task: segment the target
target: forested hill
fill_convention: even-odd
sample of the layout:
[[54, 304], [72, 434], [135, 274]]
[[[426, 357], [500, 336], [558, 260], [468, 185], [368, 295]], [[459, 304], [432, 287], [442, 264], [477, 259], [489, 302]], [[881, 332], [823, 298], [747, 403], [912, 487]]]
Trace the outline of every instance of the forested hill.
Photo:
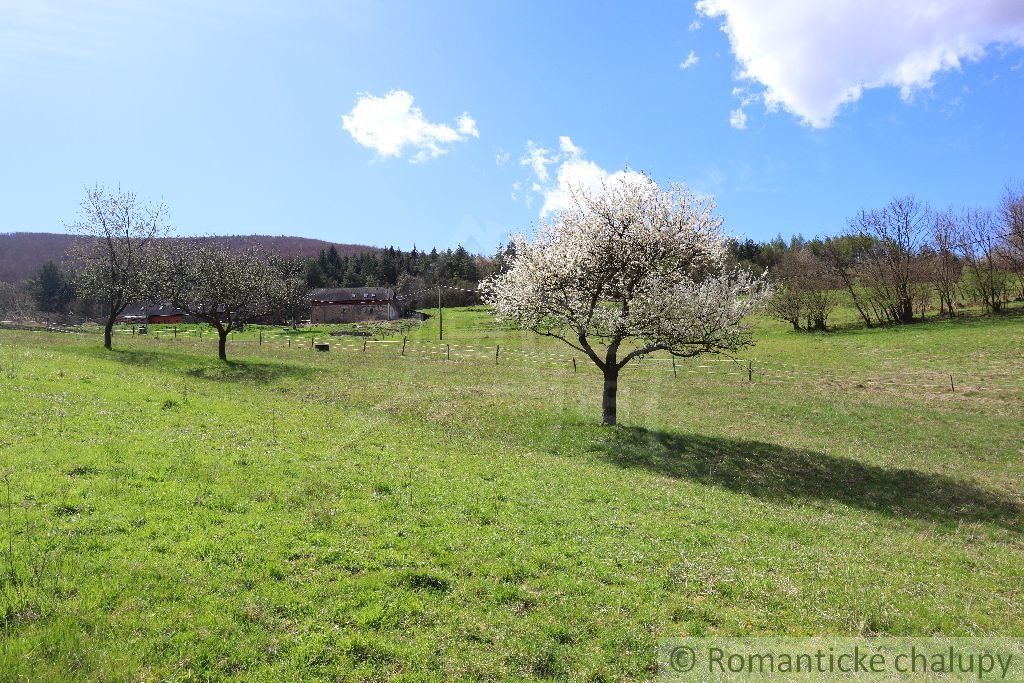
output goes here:
[[[0, 233], [0, 282], [19, 283], [36, 275], [42, 265], [50, 260], [60, 263], [77, 238], [70, 234], [17, 232], [13, 233]], [[333, 244], [340, 255], [345, 256], [377, 251], [376, 247], [352, 244], [337, 244], [321, 240], [301, 237], [251, 235], [247, 236], [219, 236], [215, 238], [240, 249], [258, 244], [268, 251], [279, 255], [312, 258], [318, 256], [321, 250], [329, 249]]]

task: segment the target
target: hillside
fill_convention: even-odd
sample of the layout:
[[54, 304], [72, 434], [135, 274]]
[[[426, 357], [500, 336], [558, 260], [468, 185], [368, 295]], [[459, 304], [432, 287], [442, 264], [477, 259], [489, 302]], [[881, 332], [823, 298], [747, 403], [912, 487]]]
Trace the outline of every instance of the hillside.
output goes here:
[[[16, 283], [32, 277], [47, 260], [62, 261], [70, 248], [79, 238], [70, 234], [14, 232], [0, 235], [0, 282]], [[225, 241], [239, 249], [259, 244], [271, 252], [282, 255], [312, 257], [333, 244], [342, 256], [371, 251], [377, 248], [365, 245], [331, 243], [327, 241], [300, 237], [254, 235], [236, 236], [216, 236], [217, 241]]]

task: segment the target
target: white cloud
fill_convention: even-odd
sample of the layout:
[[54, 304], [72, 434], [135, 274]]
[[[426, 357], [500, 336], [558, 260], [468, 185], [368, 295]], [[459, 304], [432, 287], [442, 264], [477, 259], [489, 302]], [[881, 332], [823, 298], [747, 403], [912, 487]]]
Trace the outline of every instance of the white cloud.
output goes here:
[[560, 136], [559, 140], [561, 152], [572, 157], [583, 155], [583, 149], [575, 145], [569, 136]]
[[626, 170], [608, 172], [593, 162], [580, 158], [573, 158], [564, 162], [558, 167], [555, 184], [543, 189], [542, 194], [544, 200], [540, 212], [541, 217], [553, 212], [573, 207], [572, 193], [579, 191], [590, 193], [601, 189], [604, 184], [620, 180], [643, 180], [644, 176], [637, 172]]
[[905, 100], [917, 90], [930, 87], [937, 72], [959, 68], [963, 60], [979, 60], [988, 46], [998, 44], [1024, 46], [1024, 3], [1019, 0], [910, 0], [867, 2], [860, 0], [781, 0], [769, 3], [762, 0], [700, 0], [695, 7], [705, 17], [721, 17], [740, 68], [740, 77], [760, 83], [764, 88], [763, 99], [769, 109], [784, 108], [814, 127], [828, 127], [843, 105], [858, 100], [866, 88], [897, 87]]
[[688, 69], [694, 66], [699, 62], [699, 58], [696, 54], [694, 50], [690, 50], [688, 55], [679, 65], [679, 67], [682, 71]]
[[501, 148], [499, 148], [495, 155], [495, 161], [496, 165], [500, 166], [504, 166], [510, 161], [511, 157], [511, 153]]
[[381, 97], [364, 93], [360, 95], [353, 110], [342, 117], [343, 127], [358, 144], [373, 150], [382, 158], [403, 156], [406, 150], [415, 150], [411, 160], [415, 162], [424, 161], [447, 153], [449, 144], [473, 137], [479, 137], [476, 122], [468, 113], [461, 114], [456, 120], [456, 128], [443, 124], [428, 122], [420, 108], [413, 105], [414, 97], [404, 90], [394, 90]]
[[457, 129], [463, 135], [478, 138], [479, 134], [476, 121], [466, 112], [465, 112], [456, 119]]
[[742, 107], [731, 110], [729, 120], [730, 126], [738, 130], [742, 130], [746, 129], [747, 123], [747, 116]]
[[734, 97], [736, 97], [739, 102], [741, 107], [745, 107], [750, 105], [757, 101], [760, 97], [756, 94], [748, 93], [747, 89], [743, 87], [734, 87], [731, 92]]
[[[543, 200], [540, 211], [541, 217], [553, 212], [572, 207], [572, 193], [576, 191], [591, 192], [598, 189], [607, 182], [622, 179], [628, 180], [645, 178], [642, 174], [627, 170], [609, 172], [592, 161], [583, 158], [583, 149], [574, 143], [569, 136], [559, 136], [559, 152], [555, 154], [531, 141], [527, 142], [527, 153], [521, 160], [522, 165], [530, 167], [535, 177], [532, 181], [513, 183], [512, 199], [523, 198], [527, 206], [531, 208], [535, 194]], [[550, 165], [555, 167], [554, 178], [549, 170]], [[524, 190], [528, 182], [530, 189], [529, 193]]]
[[688, 30], [692, 32], [700, 29], [702, 25], [699, 19], [695, 19], [688, 25]]
[[527, 154], [520, 159], [520, 164], [524, 166], [528, 166], [532, 169], [534, 174], [540, 181], [545, 182], [550, 178], [547, 170], [547, 166], [555, 162], [555, 157], [551, 156], [550, 150], [537, 145], [532, 141], [527, 141]]

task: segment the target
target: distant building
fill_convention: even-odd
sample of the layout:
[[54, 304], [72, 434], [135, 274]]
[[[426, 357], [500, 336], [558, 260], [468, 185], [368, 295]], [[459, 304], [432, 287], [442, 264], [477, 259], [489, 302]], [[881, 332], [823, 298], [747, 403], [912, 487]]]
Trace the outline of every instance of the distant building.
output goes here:
[[363, 288], [322, 288], [312, 290], [308, 296], [311, 306], [311, 320], [312, 324], [356, 322], [375, 320], [395, 320], [402, 316], [402, 307], [391, 288], [365, 287]]
[[117, 322], [121, 323], [136, 324], [178, 324], [186, 321], [185, 313], [169, 303], [142, 302], [128, 305], [117, 318]]

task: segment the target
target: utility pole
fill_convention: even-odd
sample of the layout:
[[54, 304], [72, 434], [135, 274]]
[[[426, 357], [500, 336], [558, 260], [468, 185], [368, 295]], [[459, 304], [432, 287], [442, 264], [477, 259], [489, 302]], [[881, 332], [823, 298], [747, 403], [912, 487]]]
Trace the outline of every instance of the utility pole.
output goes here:
[[438, 286], [438, 308], [439, 330], [439, 340], [443, 340], [443, 314], [441, 296], [441, 288], [442, 287]]

